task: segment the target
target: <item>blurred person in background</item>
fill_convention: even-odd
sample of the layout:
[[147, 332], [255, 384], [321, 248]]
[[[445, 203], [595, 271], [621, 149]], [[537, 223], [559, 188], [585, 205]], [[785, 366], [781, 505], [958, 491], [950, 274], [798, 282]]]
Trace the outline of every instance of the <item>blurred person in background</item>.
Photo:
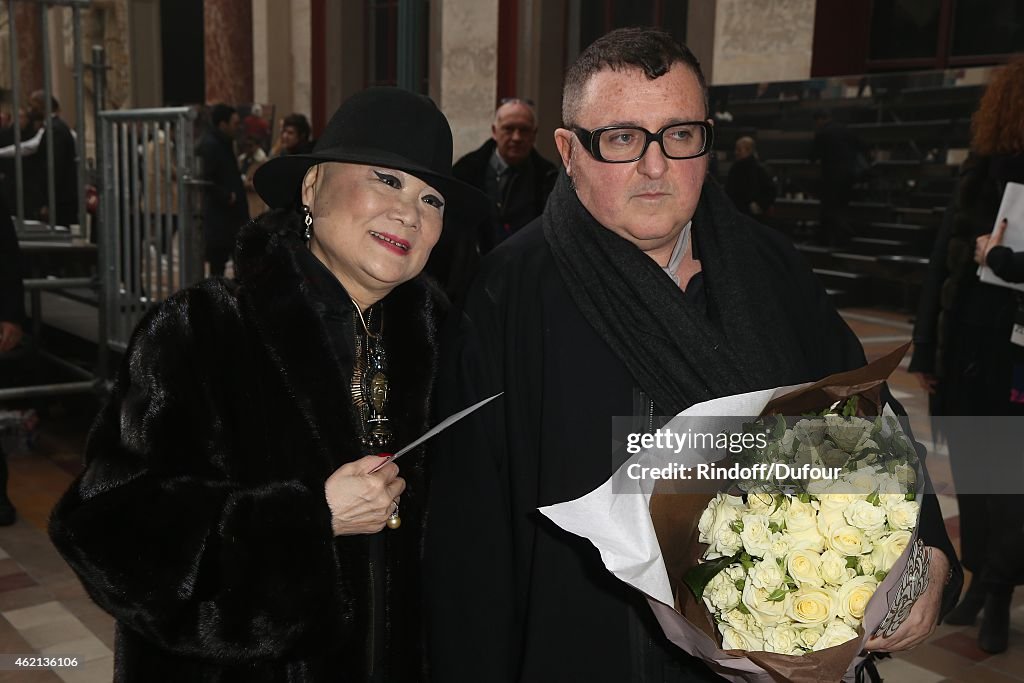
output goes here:
[[293, 113], [283, 119], [278, 139], [271, 150], [270, 156], [274, 157], [282, 155], [303, 154], [309, 153], [313, 147], [313, 143], [311, 139], [312, 129], [306, 116], [299, 113]]
[[[1024, 61], [1018, 60], [995, 72], [972, 119], [971, 154], [964, 164], [952, 207], [934, 248], [914, 330], [914, 352], [909, 369], [930, 395], [931, 413], [937, 416], [1024, 416], [1024, 349], [1011, 341], [1015, 318], [1023, 311], [1017, 291], [980, 282], [977, 263], [993, 256], [997, 261], [1004, 252], [986, 251], [1007, 182], [1024, 183]], [[997, 471], [993, 459], [1020, 458], [1021, 443], [979, 443], [978, 436], [957, 428], [958, 421], [947, 423], [946, 436], [959, 507], [962, 564], [973, 573], [970, 586], [945, 622], [957, 625], [973, 624], [979, 613], [984, 614], [977, 641], [982, 650], [997, 654], [1008, 647], [1010, 601], [1015, 586], [1024, 580], [1024, 564], [1021, 560], [1024, 497], [1016, 495], [993, 495], [967, 488], [966, 482], [979, 482], [979, 473]]]
[[224, 104], [218, 104], [211, 107], [210, 120], [211, 125], [201, 139], [198, 150], [201, 159], [203, 179], [210, 183], [205, 189], [203, 205], [203, 231], [205, 242], [206, 259], [209, 263], [211, 276], [222, 276], [235, 245], [236, 236], [240, 227], [248, 221], [249, 214], [245, 188], [238, 167], [233, 144], [240, 131], [240, 119], [236, 109]]
[[[21, 274], [21, 263], [17, 238], [10, 212], [2, 196], [0, 196], [0, 359], [13, 350], [21, 343], [25, 318], [24, 297], [24, 290]], [[16, 511], [7, 494], [8, 474], [6, 455], [0, 442], [0, 526], [9, 526], [16, 521]]]

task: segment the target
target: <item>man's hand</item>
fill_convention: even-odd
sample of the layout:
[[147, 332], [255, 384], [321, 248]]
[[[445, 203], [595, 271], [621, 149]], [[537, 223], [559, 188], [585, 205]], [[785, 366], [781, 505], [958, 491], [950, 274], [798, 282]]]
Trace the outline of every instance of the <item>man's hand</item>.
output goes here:
[[985, 266], [989, 252], [996, 246], [1001, 246], [1004, 234], [1008, 224], [1008, 220], [1004, 218], [990, 235], [982, 235], [976, 238], [976, 242], [974, 256], [975, 261], [980, 265]]
[[911, 649], [926, 640], [934, 631], [937, 625], [946, 580], [950, 567], [948, 559], [942, 551], [933, 547], [927, 547], [930, 553], [929, 584], [925, 591], [914, 604], [905, 622], [888, 638], [873, 636], [863, 645], [866, 651], [894, 652]]
[[17, 346], [23, 337], [23, 331], [21, 326], [12, 322], [0, 321], [0, 353], [8, 352]]

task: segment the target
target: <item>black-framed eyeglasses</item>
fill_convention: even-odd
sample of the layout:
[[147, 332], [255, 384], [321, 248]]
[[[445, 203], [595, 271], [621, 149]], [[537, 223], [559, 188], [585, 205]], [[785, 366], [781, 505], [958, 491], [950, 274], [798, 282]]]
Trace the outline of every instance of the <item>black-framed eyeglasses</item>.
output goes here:
[[572, 127], [573, 131], [590, 154], [599, 161], [610, 163], [627, 163], [636, 161], [642, 158], [652, 142], [657, 141], [666, 157], [672, 159], [687, 159], [702, 156], [710, 151], [713, 141], [713, 127], [706, 121], [691, 121], [670, 124], [653, 133], [641, 127], [613, 126], [600, 127], [591, 131], [577, 126]]

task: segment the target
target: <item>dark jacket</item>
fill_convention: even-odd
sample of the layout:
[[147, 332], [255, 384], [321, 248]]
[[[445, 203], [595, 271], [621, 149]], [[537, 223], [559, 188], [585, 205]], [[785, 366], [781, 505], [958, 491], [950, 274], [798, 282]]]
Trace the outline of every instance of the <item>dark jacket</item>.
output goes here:
[[22, 279], [22, 266], [15, 227], [8, 208], [2, 196], [0, 196], [0, 321], [23, 324], [25, 316], [24, 301], [24, 291]]
[[[480, 222], [478, 229], [480, 253], [485, 254], [506, 238], [520, 229], [543, 212], [544, 206], [557, 178], [557, 167], [532, 148], [528, 158], [511, 180], [502, 202], [492, 202], [490, 222]], [[490, 139], [479, 148], [459, 159], [453, 167], [453, 175], [488, 194], [486, 178], [491, 171], [489, 163], [496, 146], [495, 140]]]
[[[76, 159], [77, 155], [75, 138], [66, 123], [59, 116], [52, 116], [54, 179], [56, 219], [56, 224], [67, 225], [78, 222], [77, 205], [79, 192]], [[48, 156], [47, 148], [50, 143], [49, 134], [44, 134], [36, 154], [44, 174]], [[42, 179], [42, 198], [45, 206], [48, 201], [46, 186], [46, 175]]]
[[[117, 618], [116, 681], [216, 682], [416, 681], [421, 673], [419, 601], [416, 585], [423, 490], [421, 457], [414, 452], [398, 463], [409, 485], [402, 497], [400, 530], [334, 538], [323, 483], [340, 465], [362, 456], [350, 394], [352, 350], [338, 347], [308, 298], [309, 278], [298, 262], [300, 220], [274, 211], [246, 227], [239, 242], [239, 281], [212, 279], [176, 294], [145, 317], [132, 337], [110, 400], [92, 429], [86, 451], [86, 469], [56, 506], [49, 528], [52, 539], [95, 601]], [[418, 278], [395, 289], [384, 301], [385, 343], [392, 389], [389, 408], [397, 444], [408, 443], [426, 428], [430, 387], [435, 367], [432, 293]], [[351, 314], [329, 323], [346, 325], [351, 340]], [[370, 560], [378, 552], [387, 560], [378, 564]]]
[[[201, 170], [203, 179], [211, 183], [205, 188], [202, 213], [204, 235], [207, 247], [230, 248], [234, 243], [239, 229], [249, 218], [245, 189], [232, 144], [232, 140], [217, 130], [211, 128], [202, 137], [198, 147], [198, 153], [201, 159]], [[233, 193], [235, 202], [230, 202]]]
[[752, 216], [751, 203], [757, 203], [761, 214], [766, 213], [773, 206], [776, 195], [775, 183], [765, 167], [756, 156], [751, 155], [733, 163], [729, 170], [725, 187], [726, 192], [740, 212]]
[[[717, 680], [707, 668], [666, 641], [642, 596], [607, 572], [594, 546], [549, 522], [536, 508], [581, 497], [606, 481], [613, 471], [612, 417], [645, 415], [650, 406], [623, 362], [601, 338], [570, 297], [538, 219], [488, 256], [446, 343], [438, 401], [441, 413], [504, 390], [504, 397], [440, 435], [431, 463], [431, 493], [424, 559], [432, 672], [438, 681], [541, 683], [586, 680], [595, 683], [642, 680], [648, 683]], [[759, 225], [752, 226], [755, 246], [772, 278], [757, 282], [785, 311], [776, 324], [793, 330], [800, 344], [792, 350], [797, 371], [789, 379], [795, 384], [864, 365], [864, 352], [803, 259], [785, 237]], [[923, 509], [922, 538], [944, 551], [957, 571], [944, 597], [947, 610], [959, 594], [961, 576], [935, 499], [928, 496]], [[698, 278], [707, 289], [716, 286], [712, 273], [691, 279], [683, 301], [695, 299]], [[733, 224], [713, 227], [727, 229], [751, 221], [724, 207]], [[701, 226], [694, 219], [694, 241], [699, 248]], [[450, 571], [468, 565], [473, 571]]]

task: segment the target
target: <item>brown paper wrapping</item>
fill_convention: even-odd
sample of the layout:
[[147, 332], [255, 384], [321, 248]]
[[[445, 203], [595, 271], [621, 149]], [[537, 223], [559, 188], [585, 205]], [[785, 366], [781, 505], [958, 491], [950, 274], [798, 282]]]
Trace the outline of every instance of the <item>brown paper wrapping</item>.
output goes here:
[[[714, 494], [697, 491], [699, 485], [691, 480], [673, 480], [658, 481], [650, 500], [650, 513], [675, 598], [675, 610], [721, 647], [721, 639], [710, 612], [701, 600], [695, 598], [683, 579], [687, 571], [698, 563], [707, 546], [699, 541], [698, 523], [701, 515]], [[880, 398], [882, 385], [898, 365], [909, 347], [908, 343], [863, 368], [833, 375], [769, 402], [762, 414], [794, 416], [823, 410], [838, 401], [859, 395], [858, 415], [874, 417], [882, 410]], [[857, 639], [832, 648], [799, 656], [762, 652], [722, 651], [727, 654], [747, 658], [765, 670], [773, 681], [799, 683], [841, 680], [861, 650], [861, 641]], [[709, 666], [723, 673], [712, 661]], [[723, 492], [731, 485], [725, 481]]]

